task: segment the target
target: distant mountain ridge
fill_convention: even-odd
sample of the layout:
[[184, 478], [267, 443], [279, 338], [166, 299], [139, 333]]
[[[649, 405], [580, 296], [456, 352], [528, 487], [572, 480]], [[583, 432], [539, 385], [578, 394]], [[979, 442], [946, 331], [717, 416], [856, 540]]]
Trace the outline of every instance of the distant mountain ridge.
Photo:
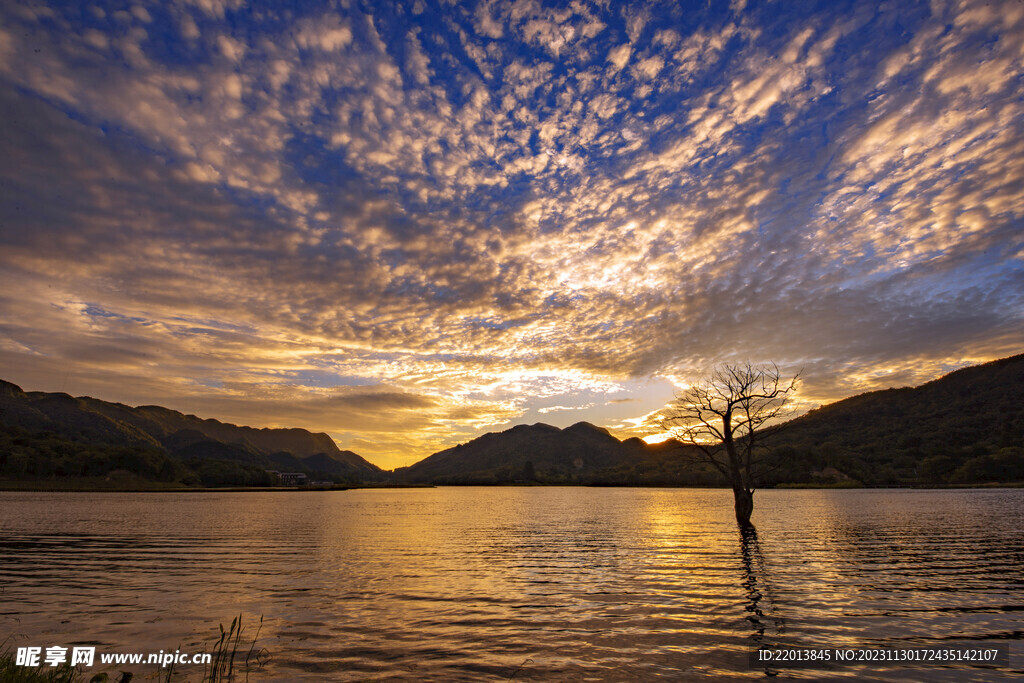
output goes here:
[[[300, 429], [258, 429], [203, 419], [157, 406], [131, 407], [87, 397], [75, 398], [63, 393], [24, 392], [13, 384], [0, 380], [0, 476], [74, 476], [68, 472], [127, 466], [167, 481], [198, 476], [206, 485], [265, 482], [266, 470], [297, 471], [345, 482], [386, 482], [420, 484], [532, 484], [724, 485], [719, 474], [674, 440], [652, 445], [633, 437], [622, 442], [604, 429], [583, 421], [563, 429], [541, 423], [515, 426], [433, 454], [412, 465], [388, 473], [350, 451], [340, 451], [329, 436]], [[938, 485], [1024, 481], [1024, 354], [962, 369], [918, 387], [869, 392], [829, 404], [772, 429], [768, 443], [778, 459], [779, 469], [761, 485]], [[95, 444], [106, 444], [121, 450], [93, 453]]]
[[[770, 448], [775, 452], [780, 467], [763, 485], [793, 484], [822, 485], [917, 485], [1015, 481], [1024, 480], [1024, 354], [955, 371], [918, 387], [869, 392], [826, 405], [768, 431]], [[636, 438], [620, 441], [605, 430], [585, 422], [561, 430], [546, 424], [520, 425], [499, 433], [489, 433], [464, 444], [434, 454], [394, 473], [400, 481], [445, 484], [530, 482], [565, 483], [725, 485], [717, 473], [694, 458], [688, 448], [673, 441], [651, 446]]]
[[673, 441], [649, 444], [635, 437], [620, 441], [606, 429], [586, 422], [581, 422], [563, 429], [542, 423], [516, 426], [501, 432], [486, 434], [467, 443], [434, 454], [408, 467], [395, 470], [394, 475], [397, 482], [428, 484], [487, 484], [525, 483], [602, 485], [719, 485], [723, 483], [718, 473], [709, 466], [686, 457], [689, 449]]
[[408, 467], [395, 470], [397, 480], [418, 483], [503, 483], [508, 482], [591, 483], [599, 472], [624, 466], [644, 454], [646, 444], [636, 438], [624, 444], [604, 429], [583, 421], [563, 429], [541, 423], [516, 426], [499, 433], [488, 433], [469, 442], [434, 454]]
[[16, 385], [0, 380], [0, 424], [31, 432], [51, 432], [71, 441], [126, 447], [160, 449], [173, 456], [187, 460], [227, 460], [269, 469], [289, 470], [361, 480], [384, 478], [383, 470], [350, 451], [341, 451], [328, 435], [295, 428], [255, 428], [206, 419], [154, 405], [134, 407], [87, 397], [73, 397], [64, 393], [26, 392]]

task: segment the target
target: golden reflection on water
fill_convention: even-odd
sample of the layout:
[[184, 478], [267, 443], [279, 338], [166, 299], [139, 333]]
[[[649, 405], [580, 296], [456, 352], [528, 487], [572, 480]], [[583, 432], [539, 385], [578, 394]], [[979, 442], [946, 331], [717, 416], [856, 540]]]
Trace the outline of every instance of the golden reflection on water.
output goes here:
[[[1024, 534], [1020, 522], [1024, 491], [761, 491], [755, 496], [757, 531], [741, 535], [732, 518], [731, 492], [712, 490], [511, 487], [204, 494], [0, 494], [0, 573], [5, 601], [0, 611], [0, 628], [38, 644], [93, 642], [111, 651], [165, 650], [208, 643], [239, 612], [250, 626], [264, 615], [261, 643], [274, 657], [262, 674], [269, 678], [359, 680], [371, 677], [444, 680], [621, 680], [625, 678], [760, 677], [766, 673], [747, 666], [750, 648], [786, 644], [839, 647], [1020, 640], [1023, 597]], [[928, 671], [935, 680], [956, 680], [963, 670]], [[895, 670], [871, 670], [876, 679], [906, 677]]]

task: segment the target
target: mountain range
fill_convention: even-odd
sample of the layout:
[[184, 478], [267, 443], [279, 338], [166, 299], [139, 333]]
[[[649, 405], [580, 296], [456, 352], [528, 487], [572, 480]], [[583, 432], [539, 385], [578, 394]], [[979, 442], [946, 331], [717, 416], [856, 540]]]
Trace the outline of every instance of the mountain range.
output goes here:
[[[113, 452], [123, 459], [157, 460], [168, 473], [179, 463], [186, 469], [199, 469], [199, 479], [203, 481], [202, 470], [209, 470], [207, 480], [238, 478], [269, 471], [300, 472], [316, 478], [340, 482], [383, 481], [385, 472], [352, 451], [342, 451], [327, 434], [298, 429], [256, 429], [188, 415], [158, 406], [133, 407], [86, 397], [75, 397], [62, 393], [25, 392], [14, 384], [0, 380], [0, 429], [10, 443], [0, 451], [0, 459], [6, 454], [36, 451], [28, 462], [17, 462], [22, 474], [61, 475], [46, 469], [63, 468], [65, 476], [76, 466], [75, 457], [102, 470], [105, 461], [117, 466], [109, 457]], [[211, 468], [211, 461], [221, 464]]]
[[[340, 450], [328, 435], [299, 429], [256, 429], [205, 419], [156, 406], [134, 407], [60, 393], [25, 392], [15, 385], [0, 380], [0, 478], [15, 479], [104, 475], [113, 470], [127, 470], [146, 478], [197, 486], [274, 484], [270, 470], [306, 473], [310, 478], [342, 483], [461, 484], [543, 483], [547, 484], [724, 485], [717, 472], [699, 461], [688, 448], [671, 440], [653, 446], [633, 437], [622, 442], [603, 428], [584, 422], [562, 429], [544, 424], [520, 425], [438, 452], [410, 466], [387, 473], [353, 452]], [[956, 371], [923, 386], [870, 392], [827, 405], [769, 430], [769, 445], [781, 466], [763, 485], [940, 485], [1024, 480], [1024, 354]]]
[[583, 421], [563, 429], [544, 424], [520, 425], [499, 433], [488, 433], [469, 442], [434, 454], [410, 466], [395, 471], [396, 480], [402, 482], [441, 484], [552, 483], [595, 483], [611, 477], [620, 469], [646, 463], [650, 464], [678, 449], [676, 443], [667, 449], [662, 446], [651, 446], [636, 438], [621, 441], [602, 428]]

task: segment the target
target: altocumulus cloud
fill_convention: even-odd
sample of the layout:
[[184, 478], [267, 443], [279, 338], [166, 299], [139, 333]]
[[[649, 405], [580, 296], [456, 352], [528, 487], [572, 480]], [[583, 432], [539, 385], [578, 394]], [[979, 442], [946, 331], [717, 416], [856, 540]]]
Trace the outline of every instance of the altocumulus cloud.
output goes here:
[[873, 388], [919, 382], [965, 363], [1019, 352], [1024, 326], [1024, 102], [1024, 5], [1018, 2], [861, 3], [688, 5], [513, 2], [302, 3], [287, 9], [235, 0], [77, 4], [11, 1], [0, 8], [0, 150], [0, 367], [3, 377], [31, 389], [68, 391], [135, 403], [154, 403], [248, 424], [300, 426], [326, 432], [386, 467], [407, 464], [437, 449], [519, 420], [592, 421], [616, 427], [619, 436], [647, 434], [656, 411], [686, 379], [726, 359], [772, 360], [804, 375], [803, 400], [810, 405]]

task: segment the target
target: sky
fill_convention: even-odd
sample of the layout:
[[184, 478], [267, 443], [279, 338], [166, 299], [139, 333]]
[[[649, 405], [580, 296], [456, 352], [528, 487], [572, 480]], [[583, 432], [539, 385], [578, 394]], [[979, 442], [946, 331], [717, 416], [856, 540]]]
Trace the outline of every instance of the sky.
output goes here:
[[443, 448], [520, 423], [601, 424], [618, 436], [655, 436], [658, 410], [717, 363], [776, 362], [786, 375], [801, 372], [800, 410], [873, 389], [921, 384], [958, 367], [1024, 352], [1024, 2], [635, 2], [254, 2], [242, 0], [172, 0], [157, 2], [3, 2], [0, 17], [0, 377], [30, 390], [67, 392], [137, 405], [149, 403], [245, 425], [302, 427], [321, 432], [386, 469], [407, 465]]

